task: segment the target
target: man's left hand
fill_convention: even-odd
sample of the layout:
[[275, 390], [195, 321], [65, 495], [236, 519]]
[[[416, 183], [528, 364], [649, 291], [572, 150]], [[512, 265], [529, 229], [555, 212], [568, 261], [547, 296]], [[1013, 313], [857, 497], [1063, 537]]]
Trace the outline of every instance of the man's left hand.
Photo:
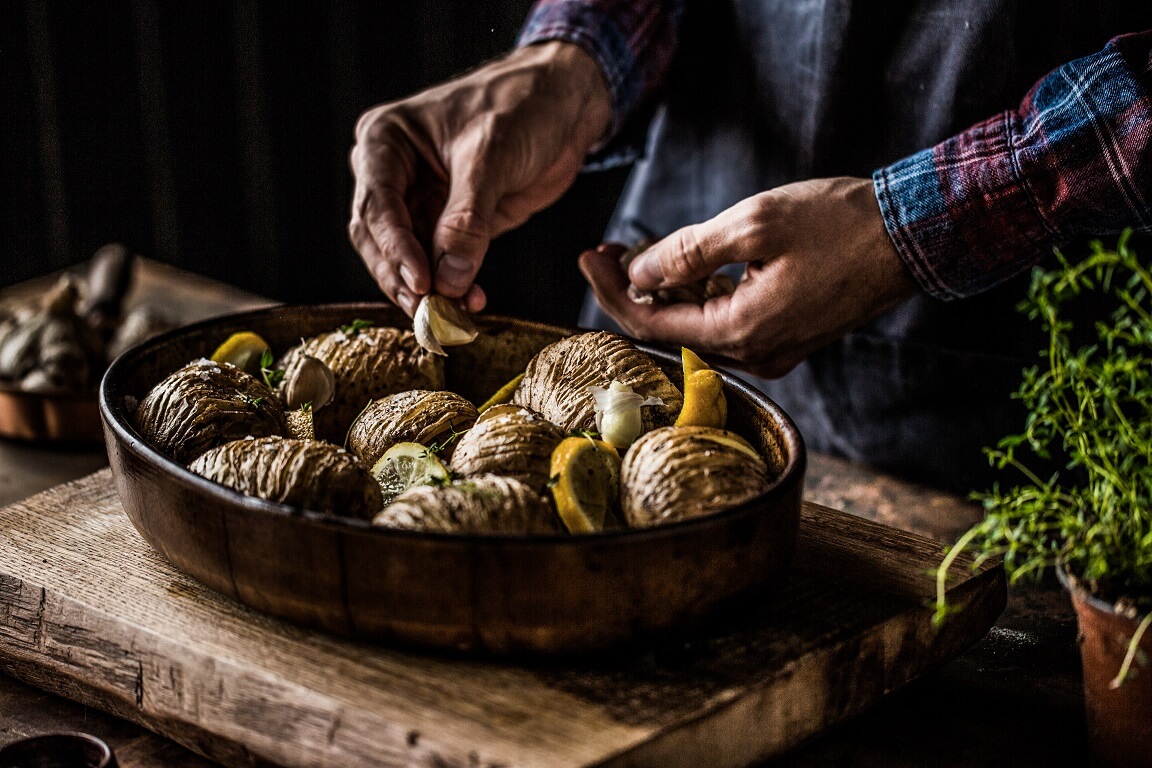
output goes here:
[[[916, 294], [920, 288], [897, 253], [887, 233], [870, 179], [842, 177], [793, 183], [750, 197], [706, 222], [682, 228], [652, 246], [633, 262], [627, 275], [618, 264], [618, 250], [603, 248], [580, 255], [580, 266], [602, 307], [635, 339], [675, 344], [730, 358], [738, 366], [763, 377], [783, 376], [813, 351]], [[627, 296], [628, 280], [644, 291], [687, 285], [709, 275], [725, 264], [746, 262], [746, 272], [733, 294], [708, 300], [703, 304], [637, 304]]]

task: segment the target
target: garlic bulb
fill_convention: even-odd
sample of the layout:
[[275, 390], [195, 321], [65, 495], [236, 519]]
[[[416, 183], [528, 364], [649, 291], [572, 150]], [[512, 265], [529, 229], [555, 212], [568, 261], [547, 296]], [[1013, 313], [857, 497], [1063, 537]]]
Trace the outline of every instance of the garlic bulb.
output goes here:
[[467, 344], [475, 339], [478, 332], [470, 317], [460, 307], [457, 303], [437, 294], [428, 294], [421, 299], [413, 320], [415, 337], [421, 347], [435, 354], [446, 356], [443, 347]]
[[[734, 293], [735, 285], [731, 277], [723, 273], [717, 272], [690, 284], [674, 288], [651, 291], [642, 290], [629, 282], [627, 294], [634, 303], [646, 305], [658, 304], [691, 303], [702, 306], [707, 300]], [[627, 273], [631, 263], [654, 243], [650, 240], [643, 240], [621, 255], [619, 261], [622, 270]]]
[[642, 433], [642, 421], [641, 408], [645, 406], [664, 406], [663, 400], [658, 397], [644, 398], [637, 394], [628, 386], [614, 379], [607, 388], [596, 386], [588, 386], [587, 391], [594, 397], [596, 427], [605, 441], [619, 449], [626, 449]]

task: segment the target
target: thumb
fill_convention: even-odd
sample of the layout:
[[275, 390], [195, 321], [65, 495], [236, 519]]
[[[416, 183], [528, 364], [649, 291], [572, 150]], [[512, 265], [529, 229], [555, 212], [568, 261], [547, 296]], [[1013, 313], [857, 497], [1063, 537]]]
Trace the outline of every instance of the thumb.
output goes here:
[[480, 267], [492, 236], [493, 222], [497, 196], [489, 191], [492, 185], [479, 182], [474, 168], [472, 173], [453, 173], [447, 201], [437, 222], [433, 237], [435, 266], [434, 291], [451, 298], [461, 298], [467, 294]]
[[734, 260], [723, 233], [712, 224], [714, 220], [684, 227], [652, 245], [632, 262], [629, 268], [629, 278], [638, 289], [650, 291], [686, 285], [707, 277], [720, 267]]

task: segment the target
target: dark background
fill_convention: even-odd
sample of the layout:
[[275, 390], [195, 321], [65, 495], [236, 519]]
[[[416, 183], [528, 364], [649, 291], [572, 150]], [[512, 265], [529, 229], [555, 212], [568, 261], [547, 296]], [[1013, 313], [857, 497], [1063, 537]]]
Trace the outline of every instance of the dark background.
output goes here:
[[[468, 69], [511, 48], [531, 0], [456, 2], [445, 0], [337, 0], [315, 3], [131, 0], [74, 3], [63, 0], [8, 0], [0, 4], [0, 120], [3, 136], [0, 181], [0, 287], [86, 260], [103, 243], [122, 240], [139, 253], [287, 302], [375, 299], [380, 296], [345, 235], [353, 184], [347, 161], [358, 114], [376, 103], [396, 99]], [[582, 175], [563, 201], [494, 243], [478, 281], [488, 291], [490, 311], [574, 324], [585, 286], [574, 261], [579, 251], [598, 242], [626, 172]]]

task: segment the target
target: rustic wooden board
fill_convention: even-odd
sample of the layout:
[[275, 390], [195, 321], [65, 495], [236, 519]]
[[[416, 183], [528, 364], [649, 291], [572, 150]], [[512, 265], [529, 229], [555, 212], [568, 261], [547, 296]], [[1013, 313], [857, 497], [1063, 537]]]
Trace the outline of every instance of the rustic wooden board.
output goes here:
[[941, 554], [937, 543], [807, 503], [794, 573], [772, 594], [752, 602], [706, 637], [620, 652], [604, 658], [524, 666], [420, 654], [350, 642], [268, 618], [203, 588], [164, 562], [141, 540], [121, 510], [107, 469], [0, 510], [0, 668], [33, 684], [135, 721], [226, 765], [340, 766], [399, 765], [440, 766], [735, 766], [776, 755], [875, 702], [884, 694], [951, 658], [984, 635], [1006, 603], [1004, 577], [998, 566], [971, 572], [964, 562], [954, 570], [950, 594], [968, 608], [937, 632], [924, 601], [933, 593], [932, 569]]

